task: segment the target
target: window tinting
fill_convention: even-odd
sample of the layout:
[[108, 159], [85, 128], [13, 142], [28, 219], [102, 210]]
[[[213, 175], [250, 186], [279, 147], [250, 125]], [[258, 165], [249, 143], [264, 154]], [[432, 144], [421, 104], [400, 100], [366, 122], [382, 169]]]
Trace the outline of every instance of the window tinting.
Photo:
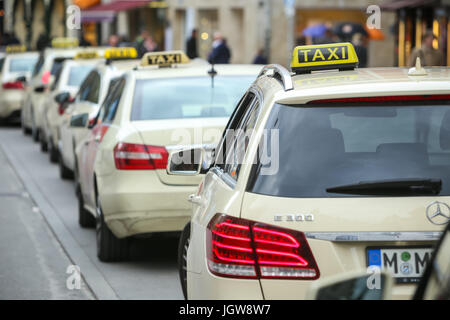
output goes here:
[[327, 188], [356, 184], [360, 182], [390, 180], [419, 179], [442, 179], [441, 195], [450, 195], [450, 101], [439, 102], [433, 101], [434, 106], [428, 102], [415, 103], [407, 102], [353, 106], [342, 106], [319, 105], [312, 107], [301, 105], [275, 105], [266, 124], [266, 138], [270, 141], [278, 135], [278, 141], [274, 144], [259, 142], [263, 153], [272, 159], [263, 163], [259, 159], [253, 170], [247, 189], [252, 192], [266, 195], [286, 197], [335, 197], [360, 196], [326, 192]]
[[255, 78], [251, 76], [215, 76], [213, 88], [210, 76], [201, 77], [179, 78], [148, 80], [137, 80], [132, 110], [131, 120], [152, 120], [186, 118], [229, 117], [239, 100]]
[[4, 62], [4, 58], [0, 58], [0, 72], [2, 72]]

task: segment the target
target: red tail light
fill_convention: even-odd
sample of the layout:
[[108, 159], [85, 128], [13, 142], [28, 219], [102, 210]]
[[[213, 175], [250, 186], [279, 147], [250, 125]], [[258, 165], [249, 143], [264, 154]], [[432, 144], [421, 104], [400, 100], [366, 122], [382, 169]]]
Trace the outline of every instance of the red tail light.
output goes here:
[[21, 81], [18, 81], [14, 82], [7, 82], [2, 84], [3, 89], [24, 89], [24, 86], [22, 82]]
[[146, 170], [165, 169], [168, 161], [168, 153], [165, 147], [124, 143], [118, 143], [114, 150], [114, 156], [116, 168], [120, 170]]
[[311, 280], [319, 278], [320, 273], [305, 236], [302, 232], [259, 223], [243, 219], [218, 214], [209, 222], [207, 240], [208, 266], [210, 271], [214, 274], [227, 277], [295, 279]]
[[41, 81], [43, 85], [47, 85], [50, 81], [51, 74], [50, 71], [46, 71], [42, 74]]

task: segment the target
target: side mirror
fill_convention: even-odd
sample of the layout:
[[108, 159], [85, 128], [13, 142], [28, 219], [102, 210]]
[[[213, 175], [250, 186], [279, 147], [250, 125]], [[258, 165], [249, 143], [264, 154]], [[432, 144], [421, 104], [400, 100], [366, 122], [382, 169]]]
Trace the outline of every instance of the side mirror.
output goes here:
[[391, 296], [391, 291], [393, 280], [391, 276], [385, 272], [379, 271], [371, 273], [365, 272], [341, 274], [336, 276], [323, 279], [313, 283], [308, 292], [308, 298], [314, 300], [388, 300]]
[[62, 92], [58, 94], [54, 97], [54, 99], [59, 105], [63, 104], [67, 102], [69, 102], [70, 98], [70, 93], [68, 92]]
[[88, 113], [85, 113], [81, 114], [73, 115], [70, 120], [70, 126], [72, 127], [76, 127], [80, 128], [82, 127], [86, 127], [87, 123], [88, 123], [89, 115]]
[[34, 88], [34, 91], [37, 93], [41, 93], [45, 91], [46, 87], [47, 86], [42, 85], [40, 86], [38, 86]]
[[202, 167], [202, 161], [204, 152], [202, 148], [193, 148], [191, 149], [175, 150], [170, 153], [168, 163], [167, 169], [167, 173], [171, 175], [189, 175], [193, 176], [199, 174]]

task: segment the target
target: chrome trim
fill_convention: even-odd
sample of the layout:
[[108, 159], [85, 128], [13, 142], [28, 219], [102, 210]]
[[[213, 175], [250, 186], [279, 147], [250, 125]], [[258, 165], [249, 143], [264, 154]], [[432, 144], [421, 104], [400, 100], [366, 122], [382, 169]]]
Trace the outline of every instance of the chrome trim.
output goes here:
[[382, 241], [434, 241], [439, 240], [442, 235], [442, 232], [306, 232], [305, 234], [307, 238], [311, 239], [331, 241], [334, 242], [361, 242], [365, 241], [369, 242]]
[[221, 179], [230, 187], [233, 189], [234, 189], [236, 185], [236, 181], [232, 178], [226, 173], [221, 169], [217, 167], [213, 167], [211, 170], [211, 172], [212, 172], [218, 176]]
[[[281, 78], [283, 85], [285, 91], [293, 90], [294, 88], [293, 82], [292, 79], [291, 74], [287, 69], [282, 66], [278, 64], [269, 64], [271, 65], [266, 65], [261, 71], [257, 78], [258, 78], [264, 75], [271, 76], [273, 77], [275, 74], [279, 74]], [[266, 75], [267, 71], [273, 71], [273, 75]]]

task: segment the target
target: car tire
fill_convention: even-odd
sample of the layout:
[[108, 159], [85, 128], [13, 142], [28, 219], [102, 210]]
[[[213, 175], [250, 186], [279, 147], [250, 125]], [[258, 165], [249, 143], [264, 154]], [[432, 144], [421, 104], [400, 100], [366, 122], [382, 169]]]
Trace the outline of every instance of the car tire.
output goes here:
[[185, 299], [187, 300], [187, 251], [189, 247], [190, 241], [190, 221], [184, 228], [180, 238], [178, 249], [178, 266], [180, 283], [181, 285], [183, 294]]
[[84, 202], [82, 194], [79, 186], [77, 187], [77, 191], [79, 218], [79, 225], [83, 228], [95, 228], [96, 226], [96, 220], [94, 216], [88, 211], [84, 208]]
[[49, 159], [51, 163], [57, 163], [59, 159], [59, 153], [57, 149], [54, 145], [52, 139], [50, 139], [48, 143], [48, 147]]
[[64, 180], [74, 179], [74, 174], [72, 170], [70, 170], [66, 165], [65, 167], [64, 161], [62, 155], [58, 152], [57, 151], [58, 162], [60, 178]]
[[115, 236], [108, 227], [105, 222], [102, 212], [101, 205], [98, 198], [97, 203], [96, 232], [97, 246], [97, 255], [100, 261], [105, 262], [114, 262], [123, 261], [128, 259], [129, 253], [129, 239], [120, 239]]
[[45, 135], [41, 133], [39, 136], [40, 144], [40, 148], [42, 152], [47, 152], [48, 150], [48, 144], [44, 137]]
[[28, 128], [26, 126], [24, 122], [23, 116], [23, 112], [21, 115], [21, 125], [22, 131], [24, 135], [29, 135], [31, 132], [32, 131]]

